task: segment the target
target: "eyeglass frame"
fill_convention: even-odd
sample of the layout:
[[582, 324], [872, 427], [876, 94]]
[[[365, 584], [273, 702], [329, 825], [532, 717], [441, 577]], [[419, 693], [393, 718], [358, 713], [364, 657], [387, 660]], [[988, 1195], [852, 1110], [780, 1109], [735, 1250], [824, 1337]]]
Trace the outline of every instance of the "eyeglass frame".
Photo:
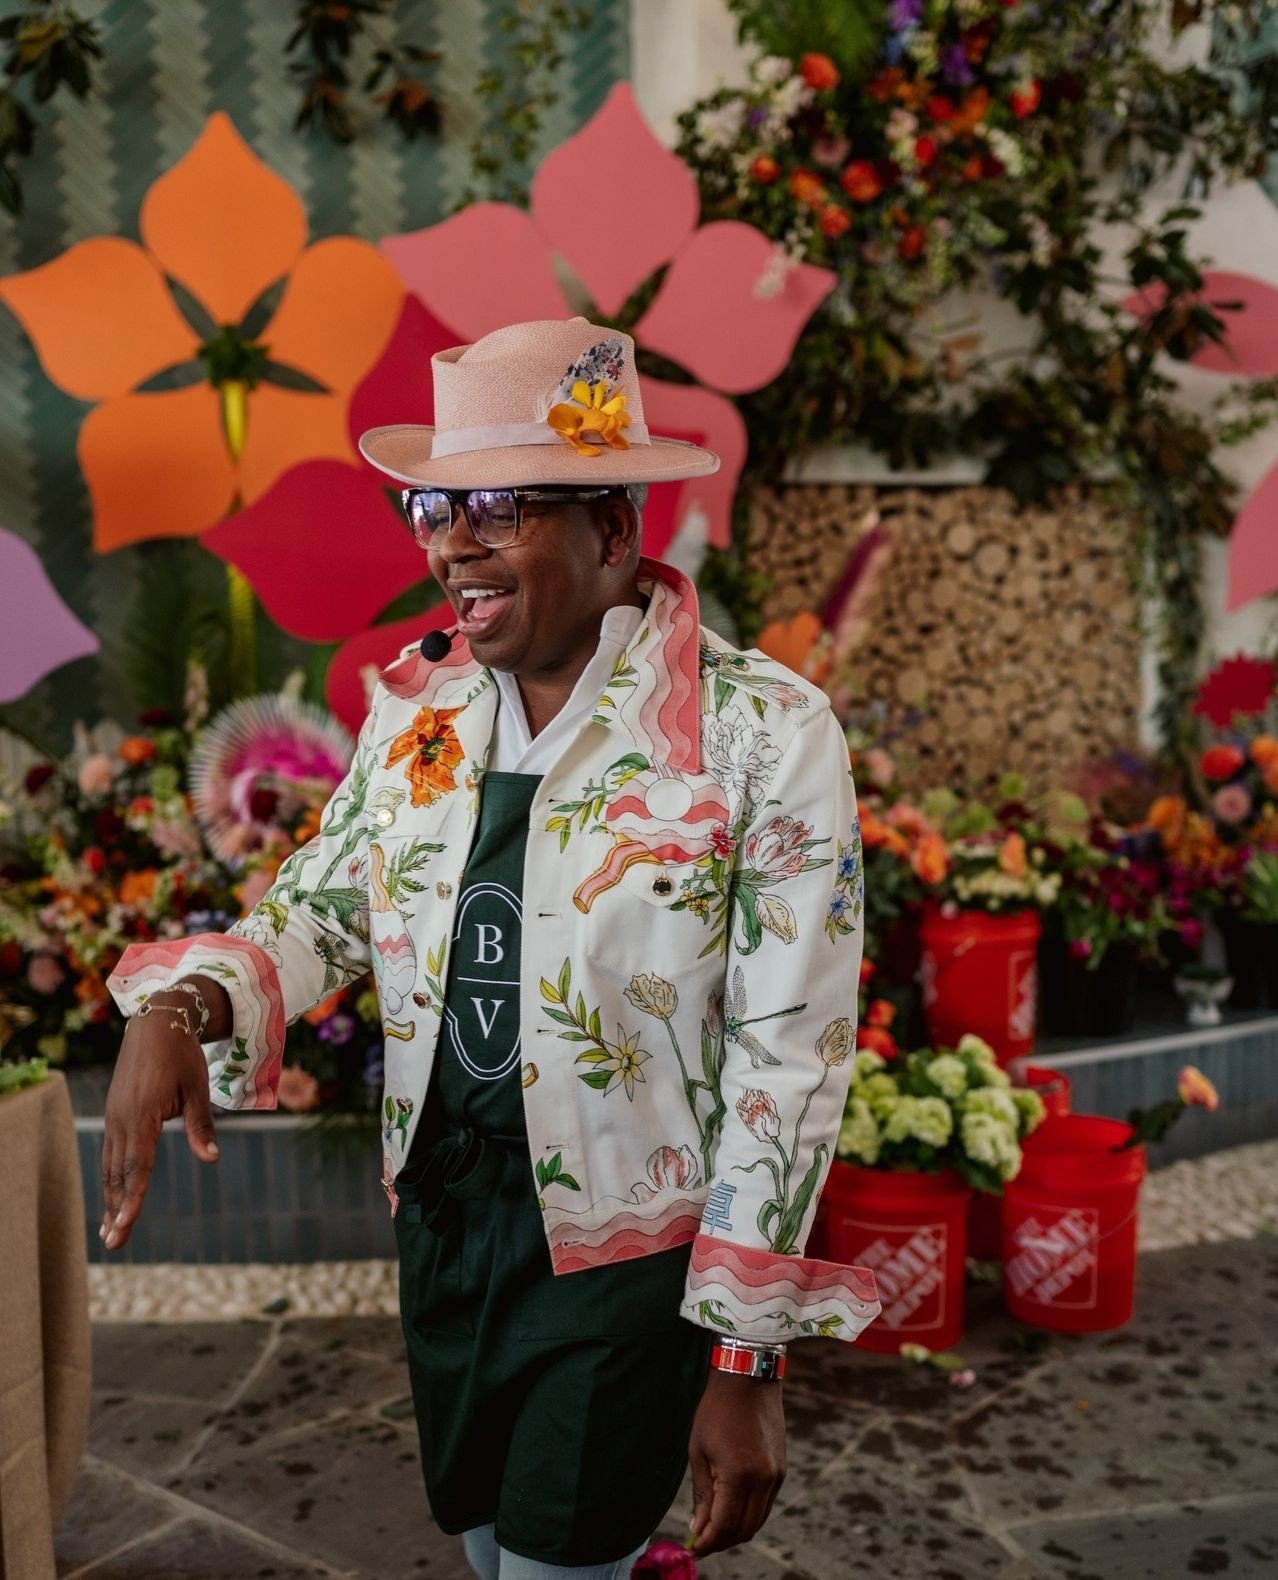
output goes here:
[[[437, 536], [451, 531], [457, 508], [461, 506], [470, 532], [477, 543], [489, 548], [505, 548], [517, 541], [523, 520], [523, 506], [526, 502], [543, 503], [573, 503], [594, 501], [616, 493], [630, 494], [627, 485], [619, 483], [600, 487], [548, 489], [518, 486], [464, 490], [421, 485], [401, 489], [401, 504], [407, 528], [420, 548], [427, 551]], [[510, 495], [515, 505], [515, 520], [511, 535], [500, 542], [494, 543], [481, 536], [470, 507], [470, 501], [477, 494]], [[429, 543], [423, 542], [412, 519], [409, 503], [415, 495], [440, 494], [448, 499], [452, 507], [447, 527], [439, 527], [432, 530]]]

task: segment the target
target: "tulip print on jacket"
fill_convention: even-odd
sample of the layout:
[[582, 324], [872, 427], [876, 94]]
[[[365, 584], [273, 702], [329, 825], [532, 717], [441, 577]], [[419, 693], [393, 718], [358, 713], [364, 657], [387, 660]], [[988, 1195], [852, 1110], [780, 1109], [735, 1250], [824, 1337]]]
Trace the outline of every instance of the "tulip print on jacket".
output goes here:
[[[524, 878], [525, 927], [520, 954], [521, 1077], [530, 1154], [553, 1270], [562, 1275], [692, 1242], [683, 1315], [708, 1328], [775, 1342], [806, 1333], [852, 1339], [879, 1310], [870, 1273], [803, 1256], [851, 1079], [862, 934], [863, 874], [854, 792], [843, 735], [822, 693], [757, 652], [739, 653], [699, 625], [695, 590], [673, 567], [642, 561], [647, 613], [585, 724], [544, 777], [531, 812]], [[383, 1183], [395, 1212], [394, 1180], [411, 1144], [436, 1055], [461, 879], [472, 840], [498, 699], [492, 676], [460, 644], [434, 665], [412, 647], [382, 673], [347, 776], [326, 807], [319, 834], [290, 857], [262, 901], [226, 934], [130, 947], [108, 982], [122, 1010], [131, 1014], [155, 991], [198, 969], [223, 981], [235, 1006], [232, 1036], [206, 1048], [213, 1098], [227, 1108], [275, 1107], [287, 1025], [338, 987], [375, 972], [386, 1040], [382, 1121]]]

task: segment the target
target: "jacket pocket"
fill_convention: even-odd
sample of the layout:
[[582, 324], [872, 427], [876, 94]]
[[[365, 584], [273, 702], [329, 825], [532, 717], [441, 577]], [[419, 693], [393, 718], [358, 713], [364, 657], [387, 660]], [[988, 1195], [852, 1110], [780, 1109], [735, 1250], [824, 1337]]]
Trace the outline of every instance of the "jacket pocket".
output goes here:
[[399, 1300], [401, 1319], [406, 1336], [432, 1333], [459, 1336], [474, 1336], [472, 1304], [463, 1287], [455, 1227], [441, 1233], [414, 1218], [410, 1204], [402, 1203], [393, 1221], [399, 1258]]

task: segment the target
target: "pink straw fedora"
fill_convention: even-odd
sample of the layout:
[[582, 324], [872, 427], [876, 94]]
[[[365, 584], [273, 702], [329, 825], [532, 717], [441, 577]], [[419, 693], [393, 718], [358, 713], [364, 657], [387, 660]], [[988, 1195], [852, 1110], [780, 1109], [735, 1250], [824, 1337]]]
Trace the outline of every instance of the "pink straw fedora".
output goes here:
[[501, 328], [473, 343], [438, 353], [432, 358], [436, 426], [392, 425], [366, 431], [359, 440], [361, 452], [376, 468], [406, 484], [447, 488], [481, 488], [538, 484], [589, 485], [672, 481], [712, 474], [719, 468], [718, 456], [693, 444], [648, 433], [631, 337], [577, 317], [570, 320], [529, 322]]

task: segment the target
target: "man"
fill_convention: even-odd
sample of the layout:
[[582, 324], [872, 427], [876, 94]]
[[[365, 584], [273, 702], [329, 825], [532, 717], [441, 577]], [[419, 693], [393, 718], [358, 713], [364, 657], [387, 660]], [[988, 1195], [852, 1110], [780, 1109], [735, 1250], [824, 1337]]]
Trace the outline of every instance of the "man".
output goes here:
[[765, 1519], [784, 1474], [784, 1429], [779, 1382], [787, 1339], [809, 1333], [852, 1339], [878, 1311], [871, 1275], [802, 1256], [837, 1132], [851, 1068], [861, 944], [862, 858], [846, 745], [821, 692], [759, 654], [740, 654], [699, 624], [694, 588], [676, 569], [641, 558], [636, 504], [649, 482], [702, 476], [718, 466], [710, 452], [647, 433], [630, 338], [578, 320], [516, 325], [434, 358], [437, 427], [374, 429], [360, 443], [367, 458], [404, 485], [407, 520], [454, 608], [458, 629], [408, 650], [380, 676], [348, 776], [327, 805], [320, 834], [285, 863], [272, 890], [230, 933], [130, 949], [110, 980], [120, 1008], [132, 1013], [108, 1103], [103, 1168], [107, 1248], [123, 1245], [140, 1208], [161, 1120], [182, 1112], [196, 1156], [214, 1158], [209, 1083], [224, 1107], [274, 1107], [286, 1025], [336, 988], [374, 969], [385, 1027], [384, 1174], [401, 1260], [401, 1304], [430, 1505], [443, 1530], [462, 1533], [475, 1572], [503, 1580], [626, 1576], [692, 1463], [695, 1549], [704, 1554], [750, 1539]]

